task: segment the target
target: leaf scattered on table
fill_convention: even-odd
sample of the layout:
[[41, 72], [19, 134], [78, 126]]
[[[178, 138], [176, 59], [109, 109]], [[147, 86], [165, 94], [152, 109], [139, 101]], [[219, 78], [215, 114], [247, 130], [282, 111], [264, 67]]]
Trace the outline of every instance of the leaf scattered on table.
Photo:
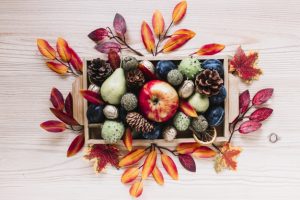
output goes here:
[[250, 102], [250, 95], [249, 90], [245, 90], [244, 92], [239, 95], [239, 110], [240, 114], [244, 114], [247, 110], [249, 106]]
[[164, 178], [162, 173], [156, 165], [152, 172], [152, 175], [155, 180], [157, 184], [162, 185], [164, 184]]
[[252, 113], [249, 117], [250, 120], [254, 121], [258, 121], [258, 122], [266, 120], [272, 113], [273, 111], [273, 109], [264, 107], [260, 108], [259, 108]]
[[186, 1], [182, 1], [176, 5], [173, 11], [172, 16], [172, 20], [174, 24], [176, 24], [180, 22], [182, 20], [186, 13], [187, 7], [187, 3]]
[[136, 198], [140, 196], [142, 194], [143, 190], [143, 182], [141, 181], [136, 181], [131, 187], [129, 191], [131, 196]]
[[56, 45], [57, 51], [61, 59], [65, 62], [69, 62], [71, 58], [71, 53], [68, 43], [63, 38], [59, 37], [57, 40], [57, 44]]
[[57, 63], [50, 61], [51, 62], [46, 62], [46, 65], [53, 71], [59, 74], [63, 75], [67, 73], [68, 71], [68, 67], [63, 64], [59, 63]]
[[111, 49], [108, 54], [108, 61], [110, 64], [110, 65], [113, 69], [114, 70], [120, 67], [121, 60], [119, 54], [115, 51]]
[[118, 35], [122, 36], [126, 33], [127, 29], [126, 26], [126, 22], [124, 18], [121, 14], [117, 13], [116, 14], [114, 18], [113, 25], [115, 31]]
[[186, 101], [182, 100], [180, 100], [179, 109], [185, 114], [190, 117], [198, 117], [196, 110]]
[[65, 110], [68, 115], [72, 117], [73, 117], [73, 98], [71, 93], [69, 93], [65, 100]]
[[92, 40], [97, 43], [101, 41], [108, 36], [108, 31], [104, 28], [99, 28], [95, 30], [88, 34], [88, 37]]
[[177, 153], [182, 154], [190, 154], [194, 152], [197, 148], [201, 146], [199, 143], [195, 142], [190, 142], [186, 143], [181, 143], [177, 145], [176, 149]]
[[78, 71], [82, 72], [83, 64], [82, 60], [80, 58], [76, 52], [71, 48], [69, 48], [71, 55], [71, 57], [70, 62], [74, 69], [76, 69]]
[[151, 29], [150, 28], [147, 22], [143, 21], [141, 28], [141, 35], [143, 43], [145, 47], [148, 52], [153, 53], [154, 51], [155, 45], [155, 41], [154, 36]]
[[210, 148], [206, 146], [201, 146], [197, 148], [192, 154], [192, 156], [196, 157], [197, 158], [210, 158], [215, 156], [216, 154], [216, 152]]
[[152, 172], [154, 168], [156, 165], [157, 154], [156, 150], [154, 150], [149, 153], [149, 154], [146, 158], [143, 165], [142, 174], [142, 178], [143, 180], [147, 178]]
[[168, 39], [163, 47], [163, 49], [162, 49], [164, 53], [173, 51], [181, 47], [182, 46], [192, 38], [195, 36], [193, 35], [184, 34], [182, 35], [175, 35]]
[[152, 23], [154, 34], [159, 37], [164, 32], [164, 28], [165, 24], [164, 19], [160, 11], [159, 10], [155, 10], [155, 12], [153, 14], [152, 19]]
[[170, 156], [169, 156], [165, 154], [161, 154], [161, 158], [162, 164], [164, 168], [171, 178], [175, 180], [178, 180], [178, 173], [176, 165]]
[[52, 120], [48, 120], [50, 121], [46, 121], [40, 124], [40, 127], [49, 132], [57, 133], [59, 132], [63, 132], [66, 128], [66, 127], [65, 123], [61, 122], [62, 121]]
[[252, 103], [256, 106], [261, 105], [265, 103], [272, 97], [273, 93], [273, 88], [266, 88], [264, 89], [263, 89], [257, 92], [253, 98]]
[[139, 173], [140, 172], [138, 167], [134, 167], [126, 169], [122, 175], [121, 180], [121, 182], [125, 184], [128, 183], [132, 182], [133, 181], [138, 177]]
[[122, 167], [131, 165], [136, 163], [144, 156], [146, 152], [145, 153], [145, 149], [136, 149], [130, 152], [121, 159], [119, 163], [119, 167]]
[[69, 125], [75, 126], [80, 124], [71, 116], [70, 116], [62, 111], [54, 108], [50, 108], [51, 112], [59, 119], [65, 123]]
[[253, 80], [258, 79], [259, 75], [261, 75], [262, 74], [262, 70], [256, 65], [258, 58], [258, 53], [256, 52], [250, 52], [247, 56], [244, 51], [241, 47], [239, 47], [236, 52], [233, 58], [230, 60], [229, 69], [230, 72], [235, 73], [242, 79], [248, 83], [249, 83]]
[[192, 156], [188, 154], [179, 154], [178, 157], [181, 164], [185, 169], [192, 172], [196, 172], [196, 165], [194, 160]]
[[214, 55], [222, 51], [225, 47], [226, 46], [222, 44], [212, 43], [211, 44], [207, 44], [202, 46], [199, 50], [193, 53], [192, 55], [195, 54], [204, 56], [202, 55]]
[[127, 150], [130, 151], [132, 150], [132, 132], [130, 128], [126, 128], [123, 138], [123, 142]]
[[84, 141], [85, 141], [84, 137], [84, 133], [83, 133], [79, 135], [75, 137], [75, 138], [70, 145], [67, 151], [67, 157], [70, 157], [76, 154], [81, 150], [84, 145]]
[[80, 92], [85, 99], [91, 103], [95, 104], [96, 105], [100, 105], [105, 103], [100, 99], [100, 95], [98, 93], [88, 90], [81, 90]]
[[59, 110], [63, 110], [64, 108], [64, 99], [62, 94], [57, 88], [53, 87], [51, 91], [50, 98], [50, 100], [52, 104], [54, 107], [55, 108]]
[[177, 35], [187, 35], [191, 38], [193, 38], [196, 34], [196, 33], [188, 29], [178, 29], [180, 30], [176, 30], [171, 36], [171, 37]]
[[121, 48], [120, 44], [119, 44], [115, 42], [111, 42], [107, 41], [109, 42], [104, 42], [96, 45], [95, 48], [97, 50], [102, 53], [108, 54], [110, 51], [111, 50], [115, 51], [116, 52], [120, 52]]
[[260, 122], [256, 121], [248, 120], [250, 121], [246, 121], [241, 124], [238, 130], [239, 130], [240, 133], [245, 134], [253, 132], [259, 129], [262, 125]]
[[56, 57], [56, 52], [54, 48], [52, 47], [51, 46], [46, 40], [42, 39], [37, 39], [37, 43], [38, 49], [43, 56], [49, 59], [54, 60]]

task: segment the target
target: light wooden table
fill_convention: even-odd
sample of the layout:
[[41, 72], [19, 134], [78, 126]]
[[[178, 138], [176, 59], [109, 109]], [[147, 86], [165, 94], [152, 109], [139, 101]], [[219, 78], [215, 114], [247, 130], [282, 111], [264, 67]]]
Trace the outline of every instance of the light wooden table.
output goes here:
[[[143, 50], [140, 37], [140, 26], [143, 19], [150, 21], [154, 9], [160, 9], [168, 22], [173, 8], [177, 1], [151, 0], [147, 1], [129, 0], [110, 1], [84, 0], [73, 1], [65, 0], [38, 1], [30, 0], [0, 0], [0, 7], [0, 140], [0, 200], [28, 199], [32, 200], [39, 199], [73, 200], [80, 199], [130, 199], [128, 192], [129, 188], [120, 183], [121, 172], [109, 167], [104, 174], [96, 176], [90, 164], [82, 159], [82, 153], [68, 160], [65, 155], [68, 145], [74, 137], [72, 133], [54, 134], [45, 133], [39, 126], [40, 122], [54, 118], [49, 111], [49, 92], [54, 85], [66, 94], [71, 88], [73, 77], [61, 78], [47, 68], [36, 48], [36, 38], [45, 38], [53, 44], [58, 36], [64, 37], [82, 57], [100, 55], [93, 49], [94, 43], [87, 38], [87, 34], [98, 27], [111, 25], [115, 13], [119, 12], [126, 18], [131, 42], [135, 48]], [[238, 160], [238, 172], [226, 171], [220, 174], [214, 173], [212, 160], [197, 160], [197, 173], [190, 173], [179, 167], [180, 181], [171, 181], [167, 175], [165, 184], [162, 188], [152, 180], [146, 181], [142, 199], [287, 199], [300, 199], [300, 125], [299, 89], [300, 79], [300, 2], [296, 0], [258, 0], [248, 1], [234, 0], [230, 1], [220, 0], [201, 1], [189, 0], [187, 16], [178, 27], [192, 29], [197, 33], [196, 37], [181, 49], [171, 55], [187, 55], [205, 43], [216, 42], [227, 44], [224, 54], [233, 54], [239, 43], [247, 50], [258, 50], [260, 54], [260, 65], [264, 71], [264, 75], [250, 86], [242, 85], [241, 89], [249, 88], [252, 93], [264, 87], [275, 87], [275, 95], [271, 103], [274, 110], [273, 116], [265, 123], [261, 131], [245, 136], [236, 135], [233, 140], [234, 144], [243, 146], [244, 150]], [[273, 131], [282, 138], [277, 144], [268, 143], [268, 135]]]

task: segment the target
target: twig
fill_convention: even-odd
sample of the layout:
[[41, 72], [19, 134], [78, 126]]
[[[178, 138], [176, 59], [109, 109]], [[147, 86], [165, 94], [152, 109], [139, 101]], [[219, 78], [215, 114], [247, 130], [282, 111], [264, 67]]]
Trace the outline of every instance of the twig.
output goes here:
[[212, 142], [212, 146], [216, 149], [222, 154], [223, 154], [223, 153], [218, 146], [213, 143]]
[[161, 49], [158, 53], [158, 48], [160, 43], [167, 38], [167, 34], [169, 30], [173, 24], [173, 19], [172, 21], [166, 30], [164, 35], [161, 37], [161, 35], [159, 35], [159, 39], [156, 46], [154, 56], [155, 56], [162, 52], [162, 51]]

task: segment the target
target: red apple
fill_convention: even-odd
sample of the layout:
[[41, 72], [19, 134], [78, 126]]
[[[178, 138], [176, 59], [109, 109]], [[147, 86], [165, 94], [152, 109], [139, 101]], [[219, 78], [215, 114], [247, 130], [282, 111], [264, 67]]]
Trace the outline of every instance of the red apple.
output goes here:
[[139, 94], [139, 107], [143, 115], [149, 119], [156, 122], [164, 122], [170, 120], [176, 112], [179, 104], [179, 100], [178, 95], [175, 89], [171, 85], [166, 82], [159, 80], [153, 80], [146, 83], [141, 90]]

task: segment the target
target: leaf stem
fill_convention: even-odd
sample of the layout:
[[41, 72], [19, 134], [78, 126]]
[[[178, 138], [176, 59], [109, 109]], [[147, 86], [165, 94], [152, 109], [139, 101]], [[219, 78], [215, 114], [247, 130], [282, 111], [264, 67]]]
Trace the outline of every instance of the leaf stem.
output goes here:
[[158, 51], [159, 44], [164, 40], [167, 38], [167, 34], [169, 30], [173, 24], [174, 23], [173, 20], [172, 20], [165, 32], [163, 36], [161, 38], [161, 35], [159, 35], [159, 39], [156, 45], [154, 56], [155, 56], [162, 52], [162, 50]]
[[163, 147], [156, 144], [154, 144], [156, 148], [157, 147], [161, 153], [163, 153], [161, 149], [163, 149], [171, 153], [175, 156], [178, 156], [178, 154], [174, 153], [177, 151], [173, 151], [167, 148], [168, 147]]
[[216, 149], [223, 155], [223, 153], [220, 149], [216, 144], [212, 143], [212, 146]]

